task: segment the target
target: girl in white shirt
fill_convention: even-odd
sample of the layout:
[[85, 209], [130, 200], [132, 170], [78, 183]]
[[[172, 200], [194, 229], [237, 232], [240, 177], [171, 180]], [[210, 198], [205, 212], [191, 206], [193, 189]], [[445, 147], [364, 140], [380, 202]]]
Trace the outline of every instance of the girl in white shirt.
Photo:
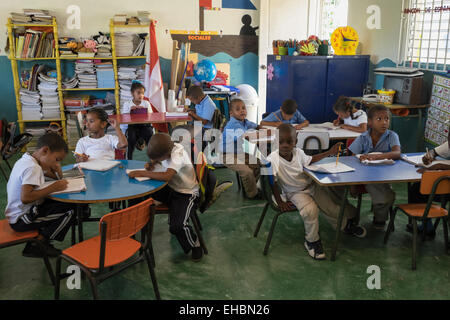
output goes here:
[[[90, 159], [96, 159], [111, 160], [115, 158], [115, 149], [124, 149], [127, 147], [128, 143], [126, 138], [115, 119], [108, 120], [108, 115], [105, 110], [98, 108], [94, 108], [87, 111], [86, 121], [86, 125], [89, 135], [80, 139], [77, 143], [75, 151], [76, 159], [77, 162], [84, 162]], [[113, 136], [105, 133], [106, 129], [109, 124], [113, 126], [116, 132], [117, 136]]]
[[333, 108], [334, 112], [338, 115], [338, 119], [334, 120], [333, 123], [336, 126], [340, 126], [340, 128], [360, 133], [367, 131], [367, 121], [368, 123], [367, 114], [362, 110], [356, 109], [345, 96], [341, 96], [334, 105]]

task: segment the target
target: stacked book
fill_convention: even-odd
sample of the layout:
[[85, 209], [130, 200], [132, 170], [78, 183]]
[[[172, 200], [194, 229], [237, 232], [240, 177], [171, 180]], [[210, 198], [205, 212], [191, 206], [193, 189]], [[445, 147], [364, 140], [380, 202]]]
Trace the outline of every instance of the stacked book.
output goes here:
[[115, 40], [116, 50], [116, 55], [120, 57], [125, 56], [132, 56], [135, 50], [139, 44], [140, 42], [140, 38], [137, 34], [133, 33], [123, 32], [117, 32], [115, 36], [116, 42]]
[[115, 88], [114, 72], [112, 62], [100, 62], [95, 64], [96, 68], [97, 80], [97, 87], [100, 88]]
[[25, 58], [48, 57], [54, 57], [54, 38], [53, 31], [41, 31], [30, 29], [26, 29], [25, 33], [21, 34], [19, 32], [15, 39], [15, 48], [16, 58]]
[[12, 22], [16, 24], [23, 24], [27, 23], [40, 24], [52, 24], [52, 21], [53, 17], [48, 10], [32, 9], [23, 9], [23, 13], [19, 13], [13, 12], [11, 14]]
[[96, 48], [97, 48], [96, 58], [97, 57], [112, 57], [111, 50], [111, 45], [109, 44], [98, 44]]
[[139, 41], [133, 52], [133, 56], [143, 56], [145, 51], [145, 40], [146, 42], [145, 36], [148, 34], [139, 34]]
[[131, 92], [131, 88], [132, 80], [136, 79], [137, 75], [136, 74], [136, 67], [128, 66], [121, 66], [118, 70], [118, 75], [120, 90], [120, 105], [123, 106], [125, 102], [131, 100], [132, 98]]
[[12, 22], [16, 24], [22, 24], [31, 23], [32, 21], [32, 20], [31, 16], [22, 13], [18, 13], [12, 12], [11, 14]]
[[79, 83], [76, 73], [72, 78], [63, 80], [62, 83], [62, 88], [65, 89], [71, 89], [75, 88], [78, 84], [78, 81]]
[[86, 96], [68, 97], [63, 100], [66, 111], [72, 112], [85, 110], [86, 108], [90, 106], [90, 98], [87, 94]]
[[46, 127], [39, 126], [39, 127], [26, 128], [26, 132], [32, 135], [33, 135], [33, 137], [31, 141], [27, 144], [27, 150], [28, 152], [32, 152], [36, 150], [37, 148], [37, 142], [41, 136], [43, 136], [46, 132]]
[[77, 54], [72, 51], [73, 50], [66, 45], [71, 42], [76, 42], [76, 39], [71, 37], [60, 37], [58, 41], [59, 43], [59, 47], [60, 57], [64, 58], [67, 57], [77, 57]]
[[78, 87], [86, 89], [87, 88], [97, 88], [97, 79], [95, 70], [94, 61], [92, 60], [76, 60], [75, 65], [75, 72], [77, 76], [78, 80]]
[[43, 119], [57, 119], [61, 118], [60, 113], [59, 98], [57, 90], [58, 86], [57, 82], [56, 73], [55, 71], [51, 71], [46, 74], [41, 72], [39, 75], [40, 82], [38, 86], [39, 91], [42, 104], [42, 110]]
[[22, 120], [38, 120], [42, 119], [41, 107], [40, 100], [40, 96], [38, 92], [25, 89], [21, 88], [19, 92], [22, 109]]

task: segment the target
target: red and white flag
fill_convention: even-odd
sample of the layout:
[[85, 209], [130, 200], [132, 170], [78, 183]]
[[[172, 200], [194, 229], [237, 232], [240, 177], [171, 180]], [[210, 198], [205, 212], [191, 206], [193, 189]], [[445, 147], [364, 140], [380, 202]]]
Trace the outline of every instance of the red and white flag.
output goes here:
[[[150, 102], [153, 112], [166, 112], [166, 107], [162, 77], [157, 45], [154, 22], [151, 20], [149, 31], [150, 39], [146, 54], [145, 83], [145, 98]], [[159, 131], [168, 132], [166, 124], [159, 125], [155, 124], [154, 127]]]

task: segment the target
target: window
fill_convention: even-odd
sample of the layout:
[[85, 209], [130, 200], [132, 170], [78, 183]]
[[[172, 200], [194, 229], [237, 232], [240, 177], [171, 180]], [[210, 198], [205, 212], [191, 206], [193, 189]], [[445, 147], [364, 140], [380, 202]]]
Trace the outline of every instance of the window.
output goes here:
[[[399, 62], [402, 66], [418, 68], [437, 71], [447, 71], [450, 64], [449, 43], [450, 17], [450, 0], [405, 0], [403, 4], [404, 8], [402, 18], [403, 48], [400, 48], [399, 55]], [[403, 50], [403, 56], [400, 55]]]

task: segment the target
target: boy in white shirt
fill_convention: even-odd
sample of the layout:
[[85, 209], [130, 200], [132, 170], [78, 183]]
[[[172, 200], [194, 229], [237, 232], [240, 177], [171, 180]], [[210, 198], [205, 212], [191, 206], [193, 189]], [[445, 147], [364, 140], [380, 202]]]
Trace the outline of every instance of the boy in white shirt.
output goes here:
[[[159, 191], [150, 196], [156, 200], [168, 205], [170, 213], [169, 218], [170, 232], [176, 236], [185, 253], [189, 253], [192, 249], [192, 261], [198, 261], [202, 258], [203, 252], [196, 235], [188, 223], [189, 216], [197, 209], [199, 192], [199, 188], [193, 165], [189, 156], [181, 144], [173, 142], [168, 134], [160, 133], [156, 133], [150, 140], [148, 147], [148, 154], [150, 161], [146, 166], [146, 170], [134, 171], [129, 173], [130, 178], [141, 177], [148, 177], [156, 180], [167, 181], [168, 185]], [[164, 172], [155, 172], [155, 166], [163, 168]]]
[[[323, 260], [325, 257], [319, 235], [319, 222], [318, 218], [319, 208], [323, 211], [328, 221], [336, 228], [338, 214], [340, 210], [340, 204], [342, 196], [337, 188], [332, 189], [318, 186], [307, 176], [303, 172], [303, 167], [329, 156], [337, 154], [340, 143], [332, 147], [329, 151], [312, 156], [307, 156], [301, 149], [296, 147], [297, 142], [296, 131], [292, 125], [288, 124], [283, 124], [278, 127], [279, 131], [279, 149], [271, 153], [267, 158], [271, 165], [276, 182], [273, 184], [272, 188], [275, 199], [281, 211], [288, 211], [292, 209], [291, 205], [282, 199], [278, 189], [279, 184], [287, 200], [293, 203], [298, 210], [304, 222], [305, 232], [305, 247], [311, 257], [317, 260]], [[354, 235], [358, 237], [365, 237], [366, 231], [364, 228], [356, 225], [353, 221], [357, 213], [356, 208], [347, 201], [344, 212], [344, 219], [348, 221], [343, 223], [344, 229], [344, 233]]]
[[[73, 223], [75, 218], [75, 204], [54, 201], [45, 198], [51, 193], [64, 190], [67, 186], [67, 180], [59, 180], [62, 174], [60, 163], [68, 153], [67, 145], [61, 136], [55, 133], [48, 133], [39, 138], [36, 151], [31, 154], [26, 153], [14, 164], [7, 186], [8, 201], [5, 213], [12, 229], [18, 232], [24, 232], [32, 230], [39, 230], [39, 238], [43, 244], [47, 256], [56, 257], [61, 252], [50, 244], [50, 240], [63, 241], [66, 233]], [[43, 257], [40, 248], [33, 243], [28, 242], [22, 254], [27, 257]], [[45, 188], [39, 189], [45, 182], [45, 176], [58, 180]]]
[[[89, 134], [89, 135], [80, 139], [77, 143], [75, 151], [76, 159], [77, 162], [84, 162], [89, 160], [87, 159], [92, 159], [113, 160], [115, 157], [115, 149], [125, 149], [128, 144], [127, 139], [114, 119], [108, 121], [108, 115], [105, 110], [98, 108], [92, 108], [87, 113], [86, 120], [86, 124]], [[105, 133], [108, 123], [112, 125], [116, 132], [117, 136], [110, 135]]]
[[[148, 143], [153, 133], [153, 127], [149, 124], [133, 124], [131, 125], [123, 124], [119, 126], [124, 134], [126, 132], [128, 139], [128, 145], [127, 158], [131, 160], [132, 158], [135, 146], [138, 150], [142, 150]], [[132, 100], [125, 102], [121, 110], [121, 114], [138, 113], [152, 113], [152, 109], [148, 100], [144, 100], [145, 88], [140, 81], [133, 80], [131, 87]]]

